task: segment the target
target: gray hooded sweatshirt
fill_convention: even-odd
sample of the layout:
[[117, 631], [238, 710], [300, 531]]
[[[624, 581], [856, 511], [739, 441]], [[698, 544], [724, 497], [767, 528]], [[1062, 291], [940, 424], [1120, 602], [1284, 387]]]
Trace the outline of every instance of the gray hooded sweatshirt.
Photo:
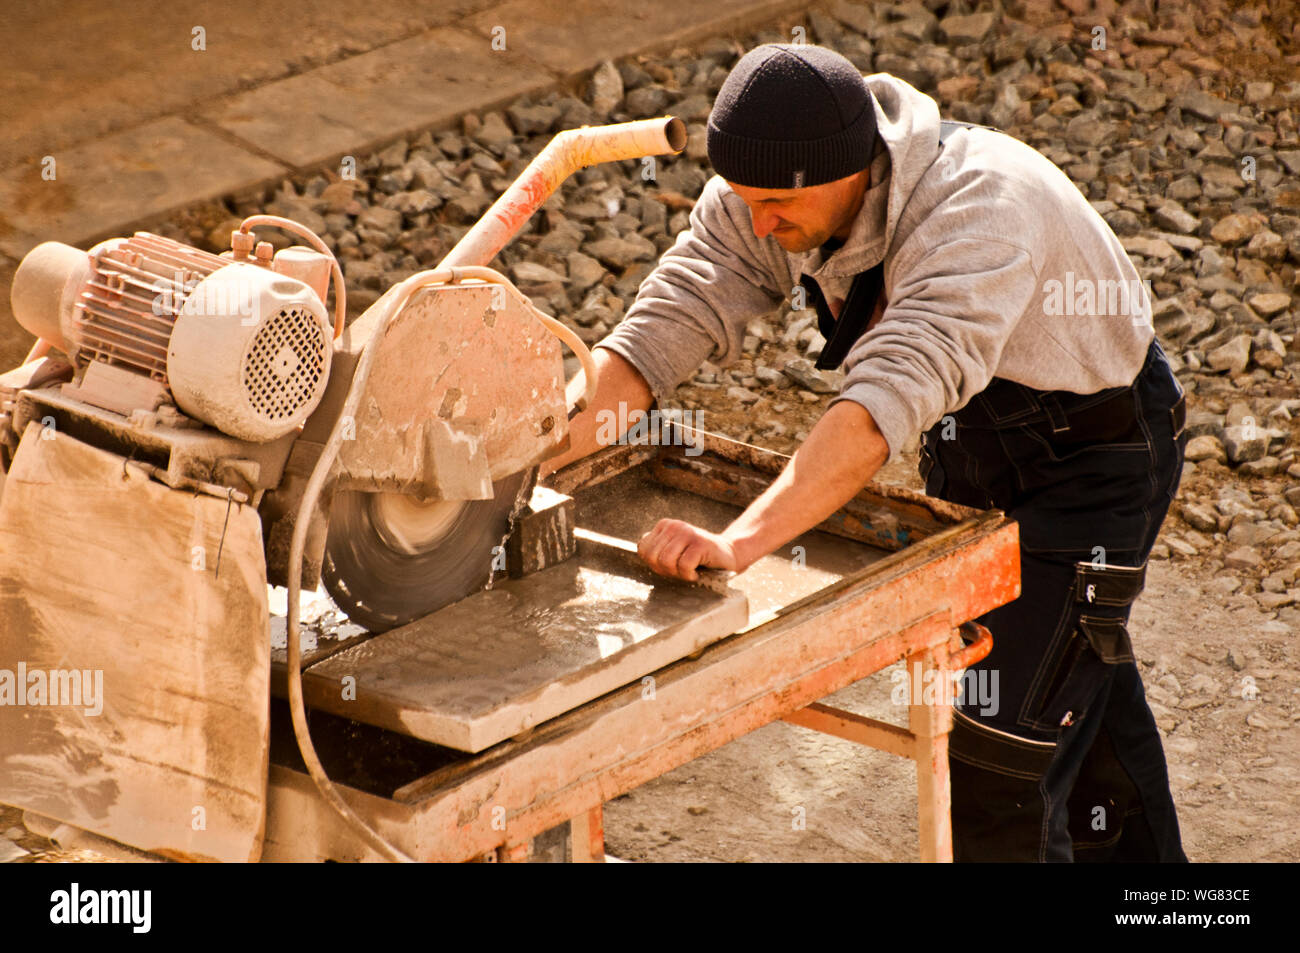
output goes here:
[[748, 207], [719, 176], [709, 179], [691, 214], [691, 223], [644, 281], [624, 320], [598, 344], [624, 357], [643, 375], [659, 405], [708, 358], [723, 367], [740, 357], [745, 326], [792, 294], [801, 275], [812, 275], [828, 300], [845, 299], [853, 277], [883, 261], [883, 291], [887, 304], [879, 321], [858, 339], [844, 360], [845, 378], [835, 401], [852, 400], [870, 411], [894, 458], [909, 439], [965, 405], [997, 376], [1036, 388], [1086, 394], [1131, 383], [1143, 364], [1153, 333], [1149, 296], [1118, 239], [1064, 173], [1034, 149], [1009, 136], [982, 128], [960, 128], [939, 143], [940, 119], [936, 102], [895, 76], [875, 74], [863, 78], [874, 96], [881, 149], [872, 162], [871, 185], [845, 244], [832, 254], [785, 252], [774, 238], [756, 239]]

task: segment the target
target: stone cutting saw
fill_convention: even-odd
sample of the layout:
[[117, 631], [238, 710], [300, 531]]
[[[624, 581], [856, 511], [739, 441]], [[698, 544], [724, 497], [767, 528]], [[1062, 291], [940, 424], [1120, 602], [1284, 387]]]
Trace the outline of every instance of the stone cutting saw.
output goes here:
[[[569, 418], [595, 393], [595, 369], [584, 343], [486, 265], [566, 176], [587, 164], [681, 151], [686, 138], [681, 120], [668, 118], [561, 132], [437, 267], [395, 285], [348, 326], [342, 269], [323, 240], [293, 220], [258, 214], [244, 220], [221, 256], [143, 231], [82, 250], [54, 241], [34, 247], [18, 268], [11, 293], [15, 318], [39, 340], [24, 364], [0, 378], [0, 800], [152, 852], [179, 858], [251, 859], [259, 849], [266, 776], [268, 584], [288, 586], [290, 696], [304, 759], [313, 766], [297, 674], [298, 591], [322, 583], [349, 618], [374, 633], [401, 626], [491, 585], [516, 517], [530, 500], [539, 463], [567, 447]], [[585, 367], [585, 392], [568, 402], [561, 343], [569, 346]], [[272, 226], [292, 232], [304, 243], [276, 251], [254, 231]], [[111, 692], [98, 715], [83, 701], [98, 676]], [[28, 672], [6, 703], [4, 673], [13, 659]], [[178, 816], [157, 819], [157, 791], [166, 790]], [[342, 814], [348, 812], [315, 764], [312, 774]], [[34, 698], [30, 673], [43, 673], [41, 699]]]

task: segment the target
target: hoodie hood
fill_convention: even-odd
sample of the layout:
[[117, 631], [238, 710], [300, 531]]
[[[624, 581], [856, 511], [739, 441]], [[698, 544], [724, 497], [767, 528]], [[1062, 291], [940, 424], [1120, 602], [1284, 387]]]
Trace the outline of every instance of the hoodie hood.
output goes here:
[[[886, 163], [878, 155], [872, 162], [872, 185], [845, 244], [827, 259], [819, 248], [791, 258], [794, 274], [810, 274], [817, 278], [850, 278], [875, 266], [883, 260], [892, 244], [903, 211], [916, 186], [939, 155], [940, 115], [935, 101], [904, 81], [888, 74], [871, 74], [863, 78], [874, 100], [878, 134], [888, 158]], [[886, 169], [884, 181], [877, 181], [877, 170]]]

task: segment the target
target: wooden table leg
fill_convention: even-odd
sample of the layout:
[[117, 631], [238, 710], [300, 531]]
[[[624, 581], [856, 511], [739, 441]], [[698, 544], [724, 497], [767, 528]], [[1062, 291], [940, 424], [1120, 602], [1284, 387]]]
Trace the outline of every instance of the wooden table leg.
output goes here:
[[597, 805], [594, 809], [570, 819], [571, 839], [571, 858], [574, 863], [595, 862], [604, 862], [605, 856], [603, 833], [603, 805]]
[[951, 796], [948, 763], [948, 735], [952, 722], [952, 678], [947, 666], [948, 654], [943, 647], [914, 654], [906, 659], [911, 695], [909, 709], [909, 728], [914, 737], [914, 758], [917, 770], [918, 815], [920, 858], [924, 862], [952, 862], [951, 821]]

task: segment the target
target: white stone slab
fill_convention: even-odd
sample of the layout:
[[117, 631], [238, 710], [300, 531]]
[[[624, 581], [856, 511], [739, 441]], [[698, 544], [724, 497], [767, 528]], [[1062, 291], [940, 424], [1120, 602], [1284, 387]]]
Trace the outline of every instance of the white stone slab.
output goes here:
[[[747, 626], [747, 596], [735, 589], [724, 593], [656, 576], [631, 554], [579, 540], [577, 557], [518, 580], [507, 580], [404, 627], [379, 635], [310, 667], [304, 674], [304, 691], [310, 706], [464, 751], [477, 752], [630, 683]], [[346, 692], [348, 676], [355, 678], [355, 699]]]

